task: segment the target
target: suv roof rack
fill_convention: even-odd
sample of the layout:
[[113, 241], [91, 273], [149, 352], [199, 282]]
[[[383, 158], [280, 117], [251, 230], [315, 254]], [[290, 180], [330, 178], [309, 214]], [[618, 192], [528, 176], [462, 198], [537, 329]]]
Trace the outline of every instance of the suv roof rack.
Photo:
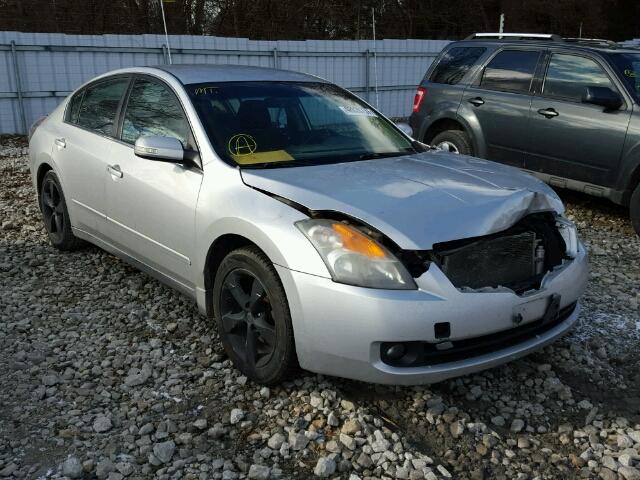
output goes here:
[[588, 38], [572, 38], [571, 37], [562, 39], [566, 42], [577, 43], [588, 45], [600, 46], [613, 47], [619, 47], [620, 45], [613, 41], [604, 39]]
[[518, 39], [522, 40], [526, 39], [543, 40], [561, 41], [563, 39], [559, 35], [551, 34], [527, 33], [502, 33], [499, 32], [495, 33], [475, 33], [468, 36], [465, 40], [480, 39], [489, 39], [493, 38], [498, 39]]
[[588, 46], [598, 46], [612, 48], [617, 48], [621, 47], [618, 43], [604, 39], [580, 38], [564, 38], [558, 35], [554, 34], [524, 33], [475, 33], [468, 36], [465, 40], [482, 39], [513, 40], [546, 40], [556, 42], [576, 43]]

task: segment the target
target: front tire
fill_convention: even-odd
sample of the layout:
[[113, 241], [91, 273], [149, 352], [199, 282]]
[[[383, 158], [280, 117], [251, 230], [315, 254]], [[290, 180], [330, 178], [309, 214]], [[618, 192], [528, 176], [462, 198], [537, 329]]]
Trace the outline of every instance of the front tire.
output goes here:
[[266, 385], [274, 385], [282, 382], [292, 374], [297, 365], [293, 331], [289, 309], [284, 290], [272, 263], [257, 247], [243, 247], [228, 254], [221, 263], [215, 276], [213, 292], [213, 306], [219, 334], [222, 343], [227, 354], [237, 368], [245, 375], [258, 383]]
[[631, 197], [630, 204], [630, 216], [633, 227], [636, 233], [640, 236], [640, 183], [635, 189]]
[[458, 130], [446, 130], [436, 135], [430, 143], [432, 146], [448, 152], [466, 155], [473, 155], [473, 150], [471, 140], [465, 131]]
[[72, 231], [70, 219], [61, 185], [57, 176], [51, 169], [45, 174], [40, 187], [40, 207], [43, 217], [43, 221], [52, 246], [63, 251], [72, 251], [82, 247], [83, 241], [74, 236]]

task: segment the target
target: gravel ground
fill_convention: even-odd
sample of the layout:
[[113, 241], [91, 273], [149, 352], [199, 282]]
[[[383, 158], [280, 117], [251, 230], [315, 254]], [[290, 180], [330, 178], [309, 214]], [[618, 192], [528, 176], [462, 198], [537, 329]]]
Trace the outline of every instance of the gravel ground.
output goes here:
[[604, 201], [566, 192], [561, 193], [591, 252], [591, 275], [580, 324], [569, 336], [543, 351], [499, 368], [428, 387], [409, 388], [383, 387], [307, 374], [275, 389], [254, 385], [233, 369], [217, 341], [216, 332], [190, 301], [94, 246], [73, 254], [56, 252], [46, 240], [30, 181], [24, 139], [3, 137], [0, 146], [0, 478], [153, 478], [249, 479], [322, 477], [354, 480], [372, 478], [420, 479], [424, 478], [499, 479], [567, 478], [640, 479], [640, 376], [638, 353], [640, 342], [640, 246], [623, 209]]

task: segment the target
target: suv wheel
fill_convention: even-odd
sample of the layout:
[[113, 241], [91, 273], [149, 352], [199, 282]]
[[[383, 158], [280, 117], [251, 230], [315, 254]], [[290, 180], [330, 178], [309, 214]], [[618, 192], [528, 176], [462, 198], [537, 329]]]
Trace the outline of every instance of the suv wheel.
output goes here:
[[256, 247], [243, 247], [228, 254], [221, 263], [215, 277], [213, 293], [214, 312], [220, 337], [226, 352], [237, 368], [248, 377], [261, 384], [270, 385], [278, 384], [290, 376], [297, 363], [291, 319], [284, 289], [272, 264], [264, 254]]
[[473, 151], [470, 138], [464, 131], [458, 130], [447, 130], [436, 135], [430, 143], [432, 146], [444, 151], [447, 151], [452, 153], [468, 155], [473, 155]]
[[82, 246], [83, 242], [72, 234], [71, 224], [65, 200], [60, 183], [56, 174], [50, 170], [44, 176], [40, 189], [40, 207], [43, 217], [43, 221], [51, 243], [55, 248], [65, 251], [76, 250]]
[[630, 217], [634, 228], [637, 234], [640, 235], [640, 183], [636, 188], [631, 197], [630, 204]]

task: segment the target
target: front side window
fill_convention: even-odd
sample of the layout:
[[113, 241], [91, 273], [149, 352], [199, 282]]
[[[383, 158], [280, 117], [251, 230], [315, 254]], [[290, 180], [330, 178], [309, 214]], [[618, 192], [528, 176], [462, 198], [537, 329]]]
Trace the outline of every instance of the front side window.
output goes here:
[[636, 99], [640, 99], [640, 54], [636, 53], [612, 53], [609, 56], [615, 68], [618, 72], [620, 77], [629, 88], [631, 92], [635, 95]]
[[69, 102], [65, 115], [65, 121], [73, 124], [77, 124], [82, 98], [83, 100], [84, 91], [79, 91], [81, 92], [76, 93]]
[[125, 111], [123, 122], [121, 140], [133, 144], [141, 136], [161, 136], [177, 138], [185, 148], [188, 147], [190, 128], [179, 101], [173, 92], [166, 86], [158, 82], [145, 79], [136, 79], [130, 94]]
[[453, 85], [459, 83], [468, 71], [485, 51], [486, 49], [482, 47], [453, 47], [443, 54], [430, 76], [429, 81], [435, 83], [439, 83]]
[[548, 67], [542, 93], [546, 96], [555, 97], [580, 102], [587, 86], [607, 87], [615, 91], [617, 91], [602, 67], [593, 60], [582, 56], [567, 54], [553, 54]]
[[529, 92], [531, 84], [540, 53], [536, 51], [512, 50], [503, 50], [494, 57], [485, 68], [481, 79], [480, 86], [488, 89], [520, 93], [525, 93]]
[[253, 167], [307, 165], [353, 161], [403, 155], [416, 152], [411, 142], [392, 124], [355, 96], [330, 84], [306, 82], [255, 82], [202, 83], [185, 87], [218, 155], [229, 163]]
[[84, 93], [79, 109], [77, 121], [78, 125], [105, 135], [112, 135], [115, 133], [114, 129], [115, 119], [119, 104], [128, 84], [128, 79], [123, 78], [104, 81], [94, 86], [88, 87]]

